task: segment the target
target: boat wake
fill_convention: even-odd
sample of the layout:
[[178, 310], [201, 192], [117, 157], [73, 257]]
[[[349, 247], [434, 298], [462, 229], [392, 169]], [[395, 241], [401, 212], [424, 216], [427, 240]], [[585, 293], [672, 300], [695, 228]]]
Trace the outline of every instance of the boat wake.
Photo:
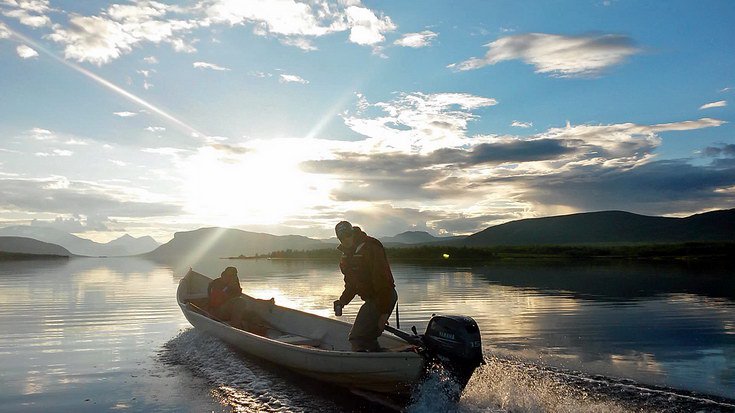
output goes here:
[[670, 389], [646, 386], [627, 380], [617, 380], [602, 376], [593, 376], [578, 372], [571, 372], [513, 360], [489, 357], [486, 364], [476, 370], [457, 404], [446, 397], [443, 390], [452, 385], [441, 370], [432, 371], [423, 384], [415, 393], [412, 402], [406, 409], [408, 413], [426, 413], [440, 411], [463, 413], [486, 412], [648, 412], [688, 412], [695, 411], [718, 412], [735, 412], [735, 401], [726, 399]]
[[[452, 401], [447, 395], [455, 384], [441, 368], [433, 369], [422, 384], [415, 390], [405, 411], [411, 413], [455, 412], [460, 413], [491, 412], [661, 412], [683, 412], [696, 411], [719, 412], [735, 412], [735, 401], [687, 392], [641, 385], [630, 381], [561, 370], [503, 358], [487, 357], [487, 364], [477, 369], [458, 402]], [[240, 354], [219, 339], [188, 328], [164, 345], [159, 357], [166, 363], [185, 366], [196, 375], [211, 383], [213, 396], [235, 412], [265, 411], [276, 412], [304, 412], [387, 411], [376, 405], [355, 400], [355, 396], [338, 387], [314, 381], [261, 361], [255, 361]]]
[[[305, 383], [302, 377], [298, 377], [283, 371], [271, 371], [261, 362], [256, 363], [244, 357], [220, 340], [207, 334], [191, 329], [187, 329], [165, 344], [160, 354], [161, 360], [165, 363], [185, 366], [197, 376], [206, 379], [213, 387], [213, 396], [226, 406], [237, 412], [267, 411], [274, 412], [311, 412], [315, 411], [336, 412], [344, 410], [336, 402], [327, 397], [319, 396], [319, 392], [309, 388], [317, 386], [312, 383]], [[325, 387], [319, 383], [318, 388]]]

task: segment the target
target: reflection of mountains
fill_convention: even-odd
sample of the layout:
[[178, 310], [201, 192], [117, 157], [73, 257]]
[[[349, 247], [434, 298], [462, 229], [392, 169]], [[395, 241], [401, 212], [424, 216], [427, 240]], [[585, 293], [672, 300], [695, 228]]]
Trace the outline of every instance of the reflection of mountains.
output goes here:
[[694, 294], [707, 297], [735, 300], [735, 277], [733, 277], [733, 265], [718, 267], [684, 265], [686, 264], [612, 262], [608, 263], [590, 263], [578, 264], [549, 262], [543, 263], [493, 264], [472, 269], [473, 274], [493, 283], [520, 288], [537, 290], [556, 295], [564, 295], [569, 294], [582, 299], [610, 301], [628, 301], [662, 295], [679, 294]]

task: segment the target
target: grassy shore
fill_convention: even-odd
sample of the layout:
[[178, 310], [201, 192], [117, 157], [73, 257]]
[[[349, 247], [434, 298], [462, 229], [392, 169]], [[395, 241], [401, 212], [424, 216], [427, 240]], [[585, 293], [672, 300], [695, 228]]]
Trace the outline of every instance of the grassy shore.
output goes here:
[[[676, 244], [614, 245], [550, 245], [528, 246], [504, 246], [480, 248], [433, 246], [386, 248], [387, 255], [393, 261], [425, 261], [448, 262], [475, 261], [569, 259], [610, 260], [649, 260], [682, 261], [705, 260], [724, 261], [735, 255], [735, 242], [693, 242]], [[293, 250], [275, 251], [264, 255], [231, 257], [238, 259], [266, 258], [271, 259], [338, 259], [341, 254], [336, 248], [311, 250]]]

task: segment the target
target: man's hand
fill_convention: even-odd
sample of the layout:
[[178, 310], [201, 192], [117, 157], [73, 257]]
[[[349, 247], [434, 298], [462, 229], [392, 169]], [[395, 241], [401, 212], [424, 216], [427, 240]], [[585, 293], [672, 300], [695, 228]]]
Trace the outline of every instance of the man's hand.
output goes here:
[[381, 314], [378, 320], [378, 330], [381, 334], [383, 332], [386, 324], [387, 324], [390, 314]]
[[335, 300], [333, 303], [335, 315], [338, 316], [342, 316], [342, 310], [344, 306], [340, 300]]

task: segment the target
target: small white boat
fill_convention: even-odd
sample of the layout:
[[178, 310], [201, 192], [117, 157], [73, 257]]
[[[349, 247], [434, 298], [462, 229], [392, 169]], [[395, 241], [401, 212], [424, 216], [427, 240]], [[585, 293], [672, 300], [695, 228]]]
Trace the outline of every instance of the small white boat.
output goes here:
[[[432, 324], [442, 330], [445, 323], [431, 321], [425, 335], [412, 335], [391, 329], [405, 338], [384, 334], [378, 339], [383, 352], [353, 352], [347, 338], [352, 324], [276, 305], [263, 305], [261, 301], [243, 294], [243, 298], [260, 302], [255, 311], [270, 326], [263, 335], [235, 328], [225, 322], [218, 321], [209, 315], [200, 303], [206, 302], [208, 285], [211, 279], [190, 269], [178, 285], [177, 300], [184, 315], [195, 328], [205, 331], [249, 354], [269, 361], [308, 376], [349, 388], [353, 390], [395, 394], [406, 394], [421, 378], [429, 362], [437, 358], [429, 354], [442, 352], [428, 351], [423, 342], [438, 342], [432, 347], [436, 348], [453, 340], [455, 334], [442, 331], [432, 336], [433, 340], [426, 340]], [[467, 376], [461, 378], [461, 388], [465, 385], [475, 367], [480, 364], [482, 355], [477, 326], [472, 321], [476, 335], [472, 335], [473, 341], [463, 352], [472, 351], [471, 370]], [[439, 359], [446, 358], [446, 354], [438, 354]], [[464, 326], [465, 333], [471, 329]]]

